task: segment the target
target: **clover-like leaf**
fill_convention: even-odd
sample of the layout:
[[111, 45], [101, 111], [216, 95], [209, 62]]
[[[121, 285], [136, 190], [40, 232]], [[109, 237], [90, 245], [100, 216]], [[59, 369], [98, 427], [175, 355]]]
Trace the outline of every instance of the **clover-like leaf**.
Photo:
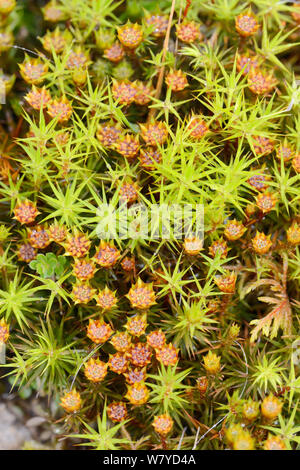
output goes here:
[[37, 255], [36, 259], [30, 262], [30, 267], [38, 273], [43, 279], [55, 277], [59, 278], [63, 273], [67, 261], [65, 257], [61, 255], [57, 256], [53, 253], [48, 253], [46, 254], [41, 254]]

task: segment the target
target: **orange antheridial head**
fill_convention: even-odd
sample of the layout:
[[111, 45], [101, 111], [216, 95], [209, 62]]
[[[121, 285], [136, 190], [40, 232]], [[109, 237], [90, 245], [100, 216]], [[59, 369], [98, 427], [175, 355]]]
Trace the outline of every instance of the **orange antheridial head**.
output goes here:
[[16, 5], [16, 0], [1, 0], [0, 3], [0, 14], [5, 15], [7, 15], [13, 11]]
[[268, 181], [270, 180], [270, 176], [266, 174], [259, 172], [264, 169], [258, 169], [258, 173], [250, 177], [247, 181], [250, 185], [258, 191], [265, 191], [268, 186]]
[[73, 112], [73, 109], [71, 104], [69, 100], [64, 96], [60, 97], [62, 98], [52, 100], [48, 103], [47, 104], [47, 111], [49, 115], [53, 118], [56, 118], [59, 123], [61, 123], [65, 122], [69, 120]]
[[54, 31], [49, 31], [49, 29], [46, 33], [40, 40], [45, 50], [50, 53], [54, 50], [56, 54], [59, 54], [63, 52], [67, 45], [72, 39], [72, 37], [68, 30], [63, 32], [57, 27]]
[[241, 222], [234, 219], [228, 221], [225, 227], [224, 234], [227, 239], [231, 241], [233, 241], [237, 240], [242, 237], [246, 230], [246, 228]]
[[96, 271], [96, 269], [93, 261], [87, 258], [85, 259], [77, 259], [73, 265], [73, 273], [77, 279], [81, 281], [85, 281], [89, 280], [93, 278]]
[[208, 313], [216, 313], [220, 311], [221, 306], [221, 302], [220, 298], [217, 298], [209, 300], [208, 305]]
[[39, 59], [32, 59], [27, 57], [23, 63], [19, 65], [21, 77], [29, 84], [35, 85], [39, 84], [44, 81], [46, 75], [48, 71], [48, 64], [44, 63]]
[[202, 376], [197, 378], [197, 388], [202, 396], [203, 395], [206, 393], [208, 386], [208, 380], [206, 376]]
[[237, 16], [235, 22], [235, 26], [238, 33], [243, 37], [247, 37], [251, 36], [257, 32], [259, 28], [259, 25], [255, 17], [251, 11], [248, 11]]
[[134, 49], [139, 46], [143, 39], [143, 32], [142, 27], [138, 24], [137, 23], [133, 24], [129, 22], [126, 22], [128, 23], [122, 26], [123, 27], [118, 28], [118, 38], [119, 40], [123, 45], [124, 46], [129, 49]]
[[128, 390], [126, 395], [125, 396], [129, 401], [132, 405], [140, 405], [144, 404], [148, 401], [149, 395], [149, 390], [146, 386], [145, 384], [140, 382], [141, 383], [136, 383], [132, 385], [128, 386]]
[[164, 437], [172, 430], [173, 424], [174, 423], [171, 417], [167, 414], [161, 414], [163, 415], [155, 416], [152, 424], [154, 428], [157, 433]]
[[292, 165], [295, 171], [295, 172], [300, 173], [300, 153], [297, 153], [295, 157], [294, 157], [292, 161]]
[[255, 236], [252, 241], [252, 246], [255, 252], [262, 255], [262, 254], [266, 254], [270, 249], [272, 245], [271, 236], [271, 235], [266, 236], [264, 233], [261, 233], [257, 231]]
[[141, 106], [147, 105], [151, 100], [151, 96], [153, 95], [154, 91], [152, 85], [138, 81], [135, 82], [136, 90], [136, 94], [134, 100], [135, 103]]
[[103, 362], [99, 359], [95, 359], [91, 358], [85, 363], [84, 368], [85, 366], [84, 373], [85, 375], [88, 380], [94, 383], [98, 383], [102, 381], [103, 381], [107, 374], [108, 364]]
[[45, 108], [51, 100], [51, 96], [49, 92], [45, 87], [41, 88], [38, 88], [34, 85], [33, 84], [31, 91], [26, 94], [25, 99], [34, 109], [39, 110]]
[[263, 401], [261, 405], [261, 412], [264, 418], [269, 421], [272, 421], [278, 417], [278, 416], [281, 412], [283, 404], [282, 403], [278, 398], [271, 394], [267, 396], [266, 396]]
[[74, 257], [75, 258], [81, 258], [87, 255], [91, 244], [91, 242], [85, 234], [77, 231], [73, 234], [68, 234], [64, 245], [65, 251], [65, 255]]
[[128, 359], [127, 354], [126, 354], [118, 352], [114, 354], [110, 354], [108, 364], [111, 370], [116, 373], [118, 374], [122, 374], [127, 371], [128, 365]]
[[209, 128], [205, 121], [201, 115], [192, 115], [189, 119], [187, 125], [187, 129], [189, 137], [194, 140], [200, 140], [209, 132]]
[[120, 332], [116, 334], [115, 334], [110, 341], [110, 342], [118, 352], [124, 353], [130, 349], [132, 344], [130, 335], [126, 332]]
[[34, 248], [39, 249], [43, 249], [47, 247], [51, 242], [48, 231], [45, 227], [41, 226], [36, 226], [32, 228], [28, 228], [28, 240], [29, 242]]
[[195, 256], [195, 255], [199, 254], [203, 247], [203, 240], [202, 240], [196, 236], [192, 236], [188, 238], [185, 238], [183, 245], [183, 246], [185, 253], [191, 256]]
[[237, 434], [233, 441], [233, 449], [236, 450], [254, 450], [255, 448], [255, 439], [253, 438], [248, 430], [243, 430]]
[[222, 239], [217, 240], [214, 242], [212, 244], [209, 248], [209, 252], [211, 256], [215, 257], [219, 254], [221, 258], [225, 258], [227, 257], [228, 249], [227, 242], [225, 241], [221, 238]]
[[260, 407], [259, 402], [256, 402], [251, 399], [250, 399], [245, 402], [244, 402], [242, 410], [243, 417], [249, 422], [251, 422], [255, 420], [258, 417], [259, 413], [259, 409]]
[[259, 194], [256, 198], [256, 204], [260, 210], [264, 213], [267, 213], [271, 211], [276, 208], [275, 207], [277, 202], [277, 199], [275, 195], [267, 191], [266, 192]]
[[137, 88], [135, 82], [131, 82], [128, 80], [121, 81], [113, 80], [112, 93], [114, 98], [122, 105], [129, 105], [135, 101], [135, 99], [137, 92]]
[[128, 354], [128, 357], [130, 361], [134, 366], [143, 367], [144, 367], [151, 362], [151, 356], [152, 354], [149, 346], [145, 343], [135, 343], [131, 348]]
[[144, 334], [147, 327], [147, 318], [146, 314], [142, 314], [144, 315], [136, 315], [133, 317], [128, 319], [126, 324], [125, 327], [131, 336], [141, 337]]
[[168, 131], [164, 122], [158, 121], [160, 122], [144, 124], [140, 124], [141, 133], [141, 137], [142, 137], [146, 144], [153, 147], [162, 145], [167, 139], [168, 135]]
[[258, 156], [265, 156], [271, 154], [274, 149], [275, 145], [273, 140], [267, 137], [263, 136], [253, 136], [252, 138], [253, 142], [253, 146], [256, 154]]
[[296, 153], [295, 149], [292, 146], [285, 142], [283, 142], [277, 147], [276, 152], [276, 157], [280, 160], [284, 160], [282, 161], [287, 162], [295, 157]]
[[186, 75], [182, 70], [170, 70], [168, 74], [166, 75], [165, 80], [167, 86], [171, 88], [171, 90], [177, 92], [177, 91], [181, 91], [188, 86], [188, 83]]
[[156, 359], [160, 362], [165, 366], [173, 365], [174, 366], [177, 364], [178, 360], [178, 351], [173, 344], [169, 343], [164, 345], [160, 348], [155, 350], [156, 354]]
[[296, 245], [300, 243], [300, 225], [296, 223], [293, 223], [289, 228], [287, 231], [287, 238], [288, 242], [292, 244], [292, 245]]
[[214, 281], [221, 291], [225, 293], [230, 293], [230, 294], [234, 293], [237, 275], [233, 272], [230, 273], [214, 277]]
[[151, 34], [152, 36], [157, 37], [163, 37], [165, 34], [167, 30], [168, 24], [168, 16], [166, 15], [154, 15], [146, 17], [146, 24], [149, 26], [153, 26], [153, 30]]
[[1, 318], [0, 321], [0, 344], [6, 343], [9, 337], [9, 326], [3, 318]]
[[90, 59], [88, 54], [79, 47], [78, 47], [74, 50], [70, 51], [66, 63], [66, 68], [70, 70], [72, 70], [85, 69], [87, 66]]
[[129, 272], [133, 271], [135, 268], [135, 258], [133, 257], [124, 257], [121, 263], [121, 265], [124, 271]]
[[153, 331], [147, 335], [147, 341], [148, 345], [155, 349], [159, 349], [163, 347], [165, 345], [166, 341], [166, 337], [162, 330], [157, 330]]
[[127, 411], [126, 404], [122, 402], [113, 402], [107, 406], [107, 413], [109, 418], [114, 422], [121, 422], [125, 420], [127, 416]]
[[130, 301], [132, 307], [140, 309], [146, 309], [150, 307], [156, 303], [155, 298], [155, 294], [153, 290], [152, 283], [145, 283], [139, 278], [136, 284], [133, 285], [126, 296]]
[[11, 160], [10, 156], [1, 153], [0, 158], [0, 180], [5, 181], [3, 182], [8, 183], [10, 179], [14, 182], [15, 182], [17, 178], [19, 173], [19, 169], [18, 169], [14, 166], [11, 165], [10, 160]]
[[137, 367], [133, 368], [128, 368], [128, 370], [124, 373], [124, 377], [125, 377], [127, 383], [131, 385], [138, 383], [143, 382], [146, 380], [146, 367], [143, 368]]
[[96, 289], [92, 288], [88, 283], [81, 283], [79, 282], [73, 286], [73, 289], [71, 294], [73, 301], [74, 299], [75, 304], [86, 304], [91, 301], [94, 297], [96, 292]]
[[124, 157], [128, 159], [134, 159], [137, 154], [139, 150], [140, 146], [139, 142], [138, 137], [133, 135], [127, 134], [127, 135], [120, 137], [117, 142], [113, 145], [113, 148], [120, 154]]
[[65, 240], [67, 235], [67, 231], [65, 227], [62, 225], [56, 222], [54, 222], [54, 223], [50, 225], [48, 230], [50, 239], [55, 242], [58, 243], [60, 243]]
[[87, 328], [87, 335], [93, 342], [97, 344], [104, 343], [110, 338], [113, 333], [113, 331], [109, 324], [106, 323], [102, 320], [94, 320], [90, 319], [89, 324]]
[[70, 139], [70, 133], [66, 131], [58, 131], [54, 137], [53, 136], [53, 141], [58, 145], [62, 147], [66, 146]]
[[156, 166], [156, 162], [157, 164], [161, 163], [162, 157], [162, 156], [158, 149], [154, 147], [148, 147], [140, 150], [139, 158], [141, 166], [147, 170], [154, 170]]
[[120, 251], [114, 246], [113, 242], [106, 242], [103, 240], [101, 240], [100, 244], [93, 258], [95, 262], [104, 268], [110, 268], [114, 266], [120, 257]]
[[14, 218], [20, 222], [22, 224], [28, 224], [32, 223], [40, 212], [37, 209], [35, 204], [28, 200], [23, 201], [17, 204], [14, 210]]
[[66, 20], [66, 15], [59, 7], [56, 1], [55, 0], [47, 3], [42, 9], [43, 14], [45, 21], [47, 21], [53, 23], [54, 23]]
[[247, 75], [251, 70], [256, 69], [260, 66], [259, 65], [258, 57], [249, 53], [248, 53], [241, 55], [237, 54], [237, 62], [236, 64], [238, 72], [242, 72], [243, 75]]
[[200, 32], [200, 25], [194, 22], [195, 21], [191, 21], [189, 22], [183, 22], [179, 24], [176, 25], [176, 33], [178, 38], [183, 42], [188, 43], [192, 43], [196, 41], [197, 39], [201, 39], [202, 36]]
[[115, 295], [115, 292], [112, 291], [106, 286], [103, 290], [99, 291], [98, 295], [96, 296], [96, 300], [97, 304], [103, 311], [107, 311], [111, 309], [116, 305], [118, 300], [117, 299]]
[[29, 263], [30, 262], [35, 258], [37, 254], [37, 250], [29, 243], [24, 243], [19, 246], [17, 255], [19, 260], [22, 261]]
[[98, 129], [96, 134], [97, 138], [102, 145], [106, 148], [113, 148], [113, 145], [116, 144], [121, 135], [121, 130], [117, 125], [107, 124], [101, 124]]
[[272, 91], [276, 85], [277, 81], [273, 76], [273, 75], [258, 69], [252, 69], [248, 75], [248, 86], [252, 93], [259, 95], [263, 95], [268, 93]]
[[138, 198], [139, 192], [138, 193], [139, 187], [136, 183], [128, 182], [124, 182], [126, 183], [123, 183], [119, 191], [119, 196], [121, 200], [127, 203], [131, 203], [135, 202]]
[[111, 46], [104, 50], [104, 57], [111, 61], [111, 62], [116, 63], [120, 61], [124, 58], [125, 54], [125, 52], [123, 46], [118, 42], [116, 42], [111, 45]]
[[[268, 438], [267, 439], [264, 444], [264, 450], [287, 450], [286, 444], [285, 443], [283, 439], [279, 436], [277, 436], [269, 434]], [[300, 14], [299, 16], [299, 23], [300, 21]]]
[[67, 392], [65, 393], [61, 399], [60, 405], [64, 408], [64, 410], [69, 413], [73, 413], [79, 411], [82, 405], [82, 401], [80, 395], [80, 393], [76, 391], [76, 389], [71, 390], [73, 391]]
[[212, 375], [216, 375], [220, 370], [221, 366], [220, 364], [221, 358], [216, 354], [211, 351], [210, 351], [203, 357], [204, 363], [204, 367], [207, 373]]

